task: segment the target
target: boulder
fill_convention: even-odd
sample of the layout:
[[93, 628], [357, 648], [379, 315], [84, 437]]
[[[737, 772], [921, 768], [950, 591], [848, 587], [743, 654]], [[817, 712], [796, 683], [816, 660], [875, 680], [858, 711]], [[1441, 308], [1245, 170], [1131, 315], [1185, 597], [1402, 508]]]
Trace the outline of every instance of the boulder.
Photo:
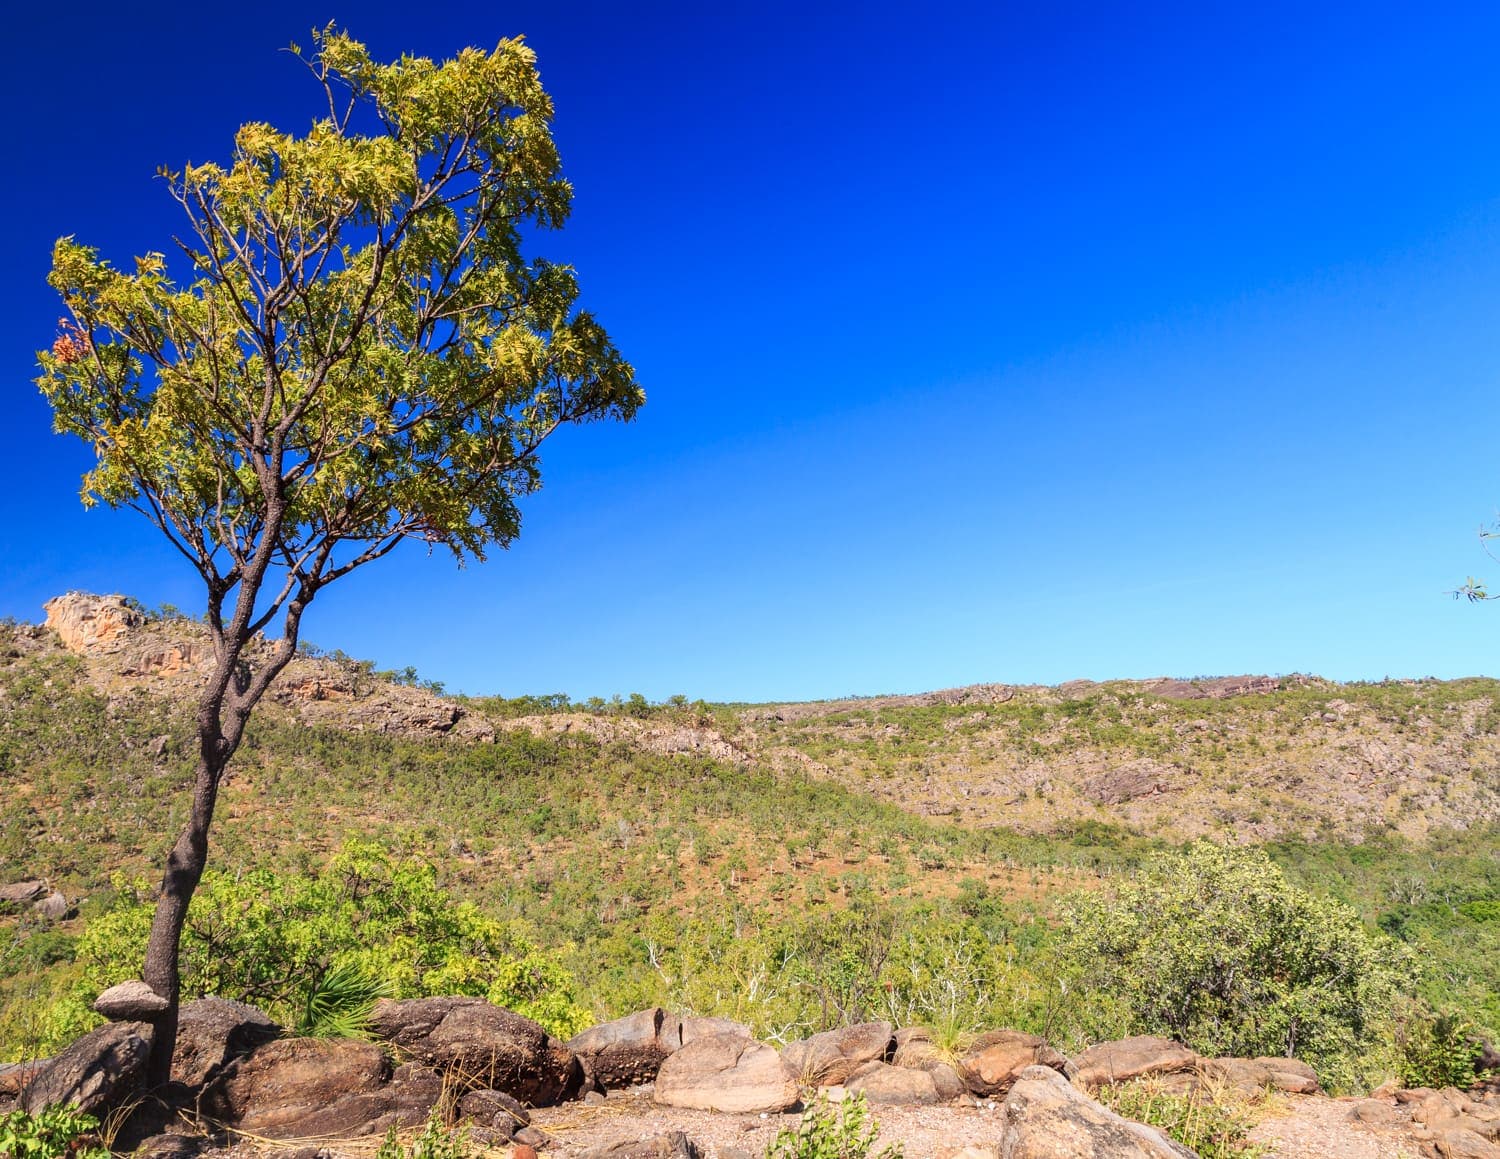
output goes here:
[[591, 1148], [579, 1154], [579, 1159], [703, 1159], [704, 1151], [697, 1143], [679, 1129], [670, 1132], [641, 1138], [627, 1138]]
[[1086, 1087], [1121, 1082], [1143, 1077], [1178, 1073], [1194, 1069], [1200, 1058], [1194, 1052], [1177, 1042], [1153, 1036], [1139, 1036], [1091, 1046], [1073, 1059], [1075, 1081]]
[[991, 1097], [1006, 1092], [1025, 1068], [1037, 1065], [1063, 1070], [1067, 1060], [1041, 1037], [1014, 1030], [1003, 1029], [984, 1034], [975, 1041], [960, 1061], [957, 1068], [969, 1091], [979, 1097]]
[[22, 904], [38, 900], [48, 892], [45, 884], [42, 880], [31, 879], [0, 886], [0, 904]]
[[40, 1059], [26, 1062], [0, 1064], [0, 1099], [18, 1097], [32, 1079], [50, 1064], [51, 1059]]
[[350, 1040], [278, 1039], [231, 1063], [220, 1080], [207, 1091], [201, 1105], [212, 1116], [247, 1133], [273, 1138], [309, 1137], [326, 1135], [346, 1137], [382, 1133], [393, 1125], [416, 1125], [424, 1121], [432, 1103], [419, 1111], [408, 1103], [403, 1115], [398, 1109], [401, 1091], [390, 1081], [389, 1061], [375, 1044]]
[[1355, 1103], [1349, 1114], [1351, 1120], [1378, 1127], [1386, 1127], [1399, 1125], [1403, 1121], [1403, 1117], [1392, 1104], [1381, 1099], [1370, 1098], [1360, 1100]]
[[857, 1069], [845, 1082], [845, 1089], [852, 1094], [863, 1094], [870, 1104], [919, 1105], [931, 1105], [944, 1101], [932, 1073], [926, 1070], [897, 1066], [878, 1061], [871, 1061]]
[[472, 1089], [493, 1088], [532, 1106], [551, 1105], [580, 1095], [584, 1084], [584, 1070], [574, 1053], [531, 1020], [477, 998], [440, 997], [402, 1001], [382, 1000], [375, 1005], [370, 1024], [375, 1037], [392, 1043], [415, 1060], [441, 1070], [450, 1080]]
[[501, 1133], [508, 1139], [520, 1128], [530, 1125], [530, 1115], [520, 1102], [502, 1092], [486, 1089], [466, 1092], [457, 1103], [459, 1117], [470, 1121], [480, 1127]]
[[1296, 1059], [1268, 1057], [1249, 1059], [1228, 1057], [1215, 1059], [1199, 1059], [1196, 1071], [1207, 1078], [1225, 1083], [1242, 1093], [1254, 1095], [1270, 1089], [1293, 1094], [1315, 1094], [1321, 1090], [1316, 1074], [1310, 1066]]
[[1454, 1129], [1434, 1133], [1432, 1141], [1433, 1150], [1428, 1152], [1443, 1159], [1500, 1159], [1500, 1147], [1473, 1131], [1461, 1129]]
[[131, 980], [108, 988], [97, 997], [91, 1007], [95, 1012], [112, 1021], [151, 1021], [168, 1009], [169, 1002], [143, 981]]
[[55, 891], [32, 903], [32, 909], [43, 917], [53, 920], [62, 920], [69, 914], [70, 906], [62, 892]]
[[1195, 1153], [1150, 1127], [1123, 1118], [1094, 1101], [1070, 1083], [1061, 1073], [1047, 1066], [1031, 1066], [1022, 1071], [1010, 1089], [1003, 1106], [1004, 1124], [999, 1159], [1196, 1159]]
[[782, 1060], [791, 1074], [802, 1081], [822, 1086], [840, 1085], [856, 1070], [871, 1061], [884, 1061], [892, 1051], [893, 1028], [889, 1022], [880, 1021], [844, 1027], [811, 1036], [807, 1039], [789, 1044], [782, 1050]]
[[585, 1030], [566, 1044], [580, 1059], [598, 1086], [607, 1089], [618, 1089], [653, 1081], [662, 1062], [682, 1045], [682, 1021], [660, 1008], [652, 1008]]
[[251, 1005], [212, 997], [185, 1002], [179, 1009], [178, 1028], [171, 1070], [173, 1079], [195, 1088], [207, 1084], [231, 1061], [248, 1055], [258, 1047], [279, 1037], [281, 1030], [270, 1018]]
[[780, 1112], [798, 1103], [798, 1091], [775, 1049], [767, 1045], [733, 1033], [697, 1038], [663, 1061], [656, 1080], [654, 1098], [659, 1105], [735, 1113]]
[[112, 1022], [84, 1035], [29, 1078], [20, 1098], [20, 1108], [31, 1114], [55, 1104], [73, 1104], [85, 1113], [96, 1114], [122, 1103], [138, 1090], [143, 1080], [151, 1042], [151, 1026], [138, 1022]]
[[685, 1045], [698, 1039], [720, 1034], [731, 1034], [752, 1039], [753, 1033], [749, 1026], [727, 1018], [706, 1016], [689, 1016], [681, 1020], [680, 1044]]

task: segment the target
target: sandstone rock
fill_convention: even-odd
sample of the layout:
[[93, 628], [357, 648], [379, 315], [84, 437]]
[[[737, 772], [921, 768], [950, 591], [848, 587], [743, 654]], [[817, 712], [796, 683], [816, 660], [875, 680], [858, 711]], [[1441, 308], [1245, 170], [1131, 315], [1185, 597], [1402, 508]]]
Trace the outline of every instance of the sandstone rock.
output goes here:
[[371, 1021], [372, 1034], [401, 1048], [416, 1060], [436, 1068], [468, 1087], [498, 1090], [532, 1106], [548, 1106], [581, 1094], [585, 1072], [573, 1052], [531, 1020], [476, 998], [445, 997], [400, 1001], [382, 1000], [376, 1004]]
[[484, 1089], [471, 1091], [464, 1094], [457, 1105], [460, 1118], [468, 1119], [482, 1127], [504, 1132], [507, 1138], [512, 1137], [519, 1128], [530, 1125], [530, 1114], [519, 1101], [500, 1091]]
[[1393, 1105], [1382, 1100], [1372, 1098], [1358, 1101], [1351, 1110], [1349, 1118], [1373, 1126], [1393, 1126], [1402, 1122], [1403, 1118]]
[[1500, 1159], [1500, 1147], [1472, 1131], [1459, 1129], [1443, 1131], [1435, 1134], [1434, 1141], [1436, 1145], [1435, 1153], [1443, 1159]]
[[33, 910], [46, 918], [53, 920], [62, 920], [69, 914], [70, 906], [61, 892], [54, 891], [48, 895], [32, 903]]
[[580, 1153], [578, 1159], [702, 1159], [704, 1152], [697, 1143], [679, 1129], [667, 1133], [641, 1138], [628, 1138], [589, 1149]]
[[989, 1097], [1006, 1092], [1024, 1069], [1035, 1065], [1053, 1067], [1061, 1071], [1067, 1060], [1041, 1037], [1014, 1030], [1003, 1029], [984, 1034], [976, 1040], [960, 1061], [957, 1068], [969, 1091], [978, 1096]]
[[131, 980], [108, 988], [97, 997], [91, 1007], [95, 1012], [112, 1021], [150, 1021], [167, 1009], [169, 1003], [142, 980]]
[[179, 1009], [178, 1028], [171, 1069], [173, 1079], [191, 1087], [200, 1087], [209, 1082], [231, 1061], [248, 1055], [258, 1047], [279, 1037], [281, 1030], [270, 1018], [253, 1006], [213, 997], [184, 1002]]
[[1315, 1094], [1321, 1090], [1316, 1074], [1310, 1066], [1296, 1059], [1273, 1057], [1250, 1059], [1228, 1057], [1215, 1059], [1200, 1059], [1197, 1064], [1197, 1071], [1207, 1078], [1225, 1083], [1242, 1093], [1254, 1095], [1270, 1089], [1293, 1094]]
[[122, 596], [98, 596], [85, 593], [69, 593], [48, 601], [43, 605], [47, 615], [45, 626], [56, 632], [65, 648], [78, 655], [93, 656], [119, 652], [127, 645], [129, 634], [143, 623], [143, 616], [128, 605]]
[[51, 1059], [40, 1059], [21, 1063], [0, 1064], [0, 1099], [19, 1096], [32, 1079], [50, 1064]]
[[1180, 1043], [1152, 1036], [1139, 1036], [1092, 1046], [1071, 1060], [1076, 1069], [1075, 1080], [1082, 1086], [1089, 1087], [1155, 1075], [1173, 1074], [1193, 1069], [1200, 1059], [1195, 1053]]
[[13, 904], [22, 904], [34, 901], [44, 896], [47, 891], [44, 881], [32, 879], [0, 886], [0, 903]]
[[1174, 780], [1182, 775], [1179, 770], [1148, 758], [1143, 758], [1117, 767], [1084, 780], [1079, 787], [1083, 795], [1096, 803], [1107, 805], [1118, 805], [1144, 797], [1169, 792], [1174, 786]]
[[518, 1146], [532, 1147], [533, 1151], [547, 1148], [552, 1142], [552, 1137], [534, 1125], [527, 1125], [516, 1130], [513, 1139]]
[[86, 1113], [94, 1114], [121, 1103], [137, 1090], [143, 1078], [150, 1049], [151, 1029], [148, 1024], [137, 1022], [112, 1022], [100, 1027], [77, 1040], [31, 1078], [21, 1095], [20, 1106], [30, 1114], [57, 1103], [73, 1104]]
[[133, 1159], [194, 1159], [213, 1147], [213, 1140], [203, 1135], [186, 1135], [175, 1133], [163, 1133], [143, 1139], [131, 1153]]
[[388, 1087], [389, 1063], [375, 1044], [346, 1040], [282, 1039], [264, 1044], [247, 1057], [235, 1061], [204, 1097], [203, 1105], [210, 1115], [246, 1132], [273, 1138], [308, 1137], [323, 1135], [356, 1136], [385, 1130], [394, 1120], [394, 1098]]
[[735, 1113], [780, 1112], [798, 1103], [798, 1090], [773, 1047], [736, 1034], [719, 1034], [693, 1040], [664, 1061], [656, 1079], [654, 1099], [660, 1105]]
[[662, 1061], [681, 1046], [682, 1038], [681, 1020], [658, 1007], [588, 1029], [566, 1043], [586, 1066], [598, 1086], [608, 1089], [620, 1089], [654, 1080]]
[[931, 1038], [930, 1031], [924, 1027], [902, 1027], [894, 1032], [892, 1042], [893, 1046], [891, 1061], [900, 1066], [920, 1066], [927, 1061], [941, 1057]]
[[748, 1025], [726, 1018], [705, 1016], [689, 1016], [681, 1020], [681, 1045], [686, 1045], [698, 1039], [720, 1034], [732, 1034], [747, 1038], [753, 1037], [751, 1029]]
[[1194, 1153], [1149, 1127], [1126, 1120], [1090, 1099], [1053, 1068], [1042, 1066], [1026, 1067], [1011, 1088], [1003, 1107], [1005, 1129], [1001, 1138], [1000, 1159], [1197, 1159]]
[[893, 1029], [890, 1023], [882, 1021], [845, 1027], [814, 1035], [804, 1040], [788, 1044], [782, 1051], [782, 1060], [791, 1074], [802, 1081], [823, 1086], [842, 1084], [853, 1072], [868, 1062], [884, 1060], [889, 1055], [892, 1045]]
[[925, 1070], [897, 1066], [878, 1061], [870, 1061], [859, 1068], [846, 1080], [845, 1089], [852, 1094], [864, 1094], [868, 1102], [875, 1104], [915, 1105], [931, 1105], [944, 1101], [932, 1074]]

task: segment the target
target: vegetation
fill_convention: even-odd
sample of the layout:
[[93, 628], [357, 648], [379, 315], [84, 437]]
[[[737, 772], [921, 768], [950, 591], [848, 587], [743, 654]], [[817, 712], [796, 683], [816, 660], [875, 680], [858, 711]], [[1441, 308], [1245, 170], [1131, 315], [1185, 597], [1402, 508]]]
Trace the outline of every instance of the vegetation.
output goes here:
[[402, 1145], [396, 1128], [392, 1126], [375, 1154], [375, 1159], [468, 1159], [475, 1151], [468, 1143], [467, 1130], [449, 1128], [439, 1110], [434, 1110], [422, 1130], [409, 1145]]
[[[878, 1136], [878, 1126], [870, 1117], [864, 1096], [860, 1094], [848, 1096], [838, 1102], [832, 1102], [821, 1092], [803, 1113], [797, 1129], [783, 1128], [767, 1149], [767, 1159], [868, 1159]], [[901, 1159], [902, 1149], [898, 1142], [874, 1153], [873, 1159]]]
[[[410, 540], [449, 548], [459, 561], [511, 543], [521, 528], [517, 500], [540, 486], [538, 449], [561, 426], [597, 419], [629, 419], [644, 400], [630, 368], [592, 317], [578, 310], [573, 270], [522, 255], [523, 236], [564, 223], [572, 199], [550, 132], [551, 106], [528, 48], [514, 40], [440, 64], [408, 57], [388, 66], [372, 60], [363, 45], [328, 26], [308, 63], [329, 113], [301, 138], [255, 122], [240, 127], [229, 166], [206, 163], [163, 174], [187, 218], [187, 284], [174, 283], [161, 253], [146, 253], [125, 273], [70, 237], [56, 242], [49, 284], [61, 294], [68, 317], [50, 350], [41, 352], [39, 385], [54, 411], [57, 429], [90, 443], [98, 464], [84, 479], [84, 501], [131, 507], [144, 515], [202, 577], [214, 663], [197, 701], [191, 805], [166, 865], [142, 976], [170, 1004], [153, 1037], [151, 1076], [165, 1081], [175, 1038], [179, 942], [189, 903], [207, 865], [208, 837], [223, 777], [265, 692], [296, 654], [303, 611], [326, 586]], [[259, 642], [268, 626], [281, 632], [274, 645]]]
[[110, 1153], [98, 1139], [99, 1121], [69, 1105], [60, 1105], [32, 1114], [19, 1110], [0, 1115], [0, 1155], [13, 1159], [107, 1159]]
[[1187, 1094], [1171, 1093], [1150, 1080], [1104, 1086], [1095, 1092], [1100, 1100], [1123, 1117], [1155, 1127], [1191, 1150], [1202, 1159], [1256, 1159], [1268, 1153], [1267, 1147], [1250, 1142], [1249, 1133], [1255, 1124], [1256, 1116], [1249, 1102], [1228, 1089], [1199, 1089]]

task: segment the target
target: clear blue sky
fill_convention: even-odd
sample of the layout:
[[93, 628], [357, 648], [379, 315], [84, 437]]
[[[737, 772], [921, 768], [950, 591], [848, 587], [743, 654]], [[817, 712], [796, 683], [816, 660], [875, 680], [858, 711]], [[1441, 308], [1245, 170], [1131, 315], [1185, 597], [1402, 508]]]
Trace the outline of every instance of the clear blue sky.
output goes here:
[[1500, 502], [1495, 446], [1500, 379], [1500, 8], [1490, 4], [1000, 4], [420, 3], [272, 0], [252, 6], [82, 3], [20, 5], [7, 19], [0, 349], [9, 418], [0, 428], [0, 614], [38, 620], [43, 599], [73, 587], [202, 609], [195, 577], [134, 514], [82, 510], [75, 497], [87, 450], [53, 435], [33, 378], [33, 352], [51, 342], [60, 308], [43, 281], [53, 238], [72, 232], [118, 261], [167, 245], [180, 227], [156, 166], [225, 157], [235, 126], [252, 118], [301, 129], [318, 113], [317, 92], [282, 46], [335, 19], [384, 55], [436, 55], [525, 33], [558, 105], [556, 132], [577, 194], [573, 223], [544, 252], [577, 265], [586, 300], [636, 366], [650, 399], [638, 423], [563, 433], [515, 548], [467, 571], [413, 549], [325, 591], [308, 616], [307, 638], [474, 691], [767, 699], [916, 690], [964, 683], [1302, 670], [1343, 678], [1496, 673], [1500, 608], [1459, 605], [1443, 595], [1470, 573], [1500, 578], [1473, 535]]

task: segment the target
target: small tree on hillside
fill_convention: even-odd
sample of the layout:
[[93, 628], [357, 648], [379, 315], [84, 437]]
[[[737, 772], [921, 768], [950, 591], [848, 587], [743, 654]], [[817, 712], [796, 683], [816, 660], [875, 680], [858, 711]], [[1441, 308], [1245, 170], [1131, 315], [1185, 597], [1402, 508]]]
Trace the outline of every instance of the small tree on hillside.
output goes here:
[[[55, 411], [56, 428], [89, 441], [99, 460], [83, 481], [83, 499], [142, 512], [202, 577], [215, 664], [197, 705], [198, 759], [189, 819], [168, 858], [144, 966], [144, 979], [171, 1004], [154, 1040], [152, 1074], [165, 1080], [175, 1040], [179, 941], [188, 904], [204, 870], [217, 791], [254, 708], [296, 651], [301, 617], [322, 588], [408, 541], [447, 547], [461, 562], [510, 543], [520, 529], [517, 499], [540, 486], [538, 450], [562, 425], [596, 419], [629, 420], [644, 400], [631, 369], [590, 314], [578, 311], [573, 270], [522, 255], [529, 230], [562, 226], [572, 200], [550, 132], [552, 103], [540, 84], [532, 52], [519, 41], [502, 41], [492, 53], [469, 49], [443, 64], [408, 56], [390, 65], [373, 62], [364, 46], [330, 27], [317, 35], [307, 64], [326, 96], [327, 115], [300, 137], [254, 122], [238, 130], [232, 161], [163, 173], [190, 226], [180, 248], [191, 280], [171, 281], [163, 254], [148, 253], [126, 274], [69, 237], [56, 243], [50, 280], [69, 312], [50, 351], [40, 353], [40, 387]], [[253, 648], [251, 639], [267, 628], [281, 635], [270, 649]]]

